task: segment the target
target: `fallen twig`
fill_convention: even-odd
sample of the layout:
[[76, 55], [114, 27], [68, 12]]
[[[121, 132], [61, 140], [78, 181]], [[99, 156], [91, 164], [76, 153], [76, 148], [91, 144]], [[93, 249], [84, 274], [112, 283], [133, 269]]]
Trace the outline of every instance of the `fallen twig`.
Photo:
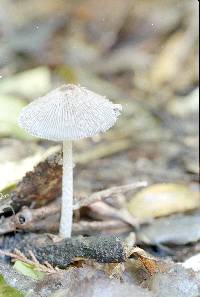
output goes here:
[[40, 264], [38, 260], [36, 258], [32, 251], [28, 251], [29, 255], [32, 258], [30, 259], [17, 249], [15, 249], [13, 253], [8, 252], [0, 250], [0, 256], [9, 256], [14, 261], [21, 261], [27, 264], [31, 265], [37, 270], [49, 274], [54, 273], [60, 270], [58, 267], [54, 267], [50, 264], [47, 262]]
[[[26, 241], [22, 242], [23, 246], [21, 251], [15, 248], [13, 252], [4, 251], [0, 250], [0, 256], [9, 256], [14, 261], [18, 260], [34, 266], [38, 270], [49, 274], [54, 273], [60, 270], [59, 268], [64, 268], [77, 261], [93, 261], [90, 263], [124, 263], [130, 258], [140, 262], [142, 266], [146, 269], [151, 276], [159, 271], [165, 271], [166, 266], [164, 261], [162, 261], [150, 255], [140, 248], [134, 246], [135, 244], [135, 236], [132, 232], [127, 239], [123, 242], [118, 238], [113, 236], [107, 237], [102, 236], [94, 237], [76, 237], [65, 239], [51, 237], [51, 234], [42, 236], [44, 238], [36, 237], [32, 242], [27, 243]], [[112, 268], [112, 274], [119, 270], [120, 267], [114, 265]]]
[[[123, 242], [119, 238], [112, 236], [109, 237], [105, 236], [78, 237], [67, 238], [56, 243], [43, 235], [43, 238], [37, 237], [35, 239], [32, 243], [28, 242], [24, 242], [19, 246], [21, 246], [20, 251], [16, 250], [13, 252], [0, 251], [0, 255], [6, 255], [16, 260], [20, 260], [29, 264], [35, 265], [39, 269], [46, 272], [51, 273], [52, 269], [50, 268], [49, 264], [54, 267], [57, 266], [60, 268], [64, 268], [78, 259], [90, 259], [102, 263], [118, 263], [126, 261], [126, 253], [125, 248]], [[44, 263], [49, 262], [48, 267]], [[51, 244], [47, 244], [46, 242], [51, 242]], [[32, 252], [30, 255], [30, 249]], [[40, 264], [38, 264], [38, 260]]]
[[140, 181], [131, 184], [120, 186], [114, 187], [101, 191], [91, 194], [89, 197], [85, 198], [79, 199], [74, 206], [74, 210], [78, 209], [84, 206], [90, 205], [92, 203], [99, 201], [104, 200], [109, 197], [121, 194], [125, 194], [125, 193], [136, 189], [141, 187], [145, 187], [148, 185], [147, 181]]
[[[58, 224], [60, 211], [60, 204], [59, 199], [37, 209], [32, 209], [26, 206], [14, 216], [8, 217], [4, 219], [2, 217], [2, 222], [0, 228], [0, 234], [4, 234], [15, 231], [17, 229], [28, 231], [37, 232], [43, 232], [41, 231], [50, 232], [57, 232], [58, 228]], [[109, 206], [103, 202], [99, 204], [98, 201], [102, 201], [110, 197], [126, 193], [126, 192], [134, 190], [139, 187], [143, 187], [147, 186], [147, 181], [140, 181], [142, 182], [137, 182], [127, 185], [122, 186], [114, 187], [101, 191], [94, 193], [88, 197], [80, 199], [78, 201], [74, 206], [74, 210], [90, 205], [90, 209], [96, 212], [104, 218], [121, 220], [124, 224], [116, 223], [110, 223], [116, 228], [127, 228], [127, 224], [137, 227], [139, 223], [136, 219], [130, 216], [126, 209], [117, 209], [113, 207]], [[85, 223], [80, 223], [80, 227], [78, 227], [78, 224], [74, 224], [75, 233], [81, 232], [81, 228], [85, 232], [93, 233], [96, 227], [96, 230], [102, 231], [107, 230], [110, 226], [108, 222], [100, 222], [99, 224], [90, 222]], [[102, 229], [98, 226], [102, 225]], [[115, 222], [112, 219], [111, 222]]]
[[[82, 220], [77, 223], [73, 223], [73, 233], [74, 235], [78, 235], [85, 234], [90, 235], [98, 233], [99, 234], [104, 234], [121, 233], [131, 231], [132, 227], [126, 223], [123, 222], [118, 220], [93, 221], [90, 221]], [[28, 224], [23, 224], [25, 225], [18, 226], [18, 230], [23, 230], [27, 232], [38, 232], [57, 233], [59, 229], [59, 216], [53, 216], [45, 219], [45, 220], [29, 222]]]

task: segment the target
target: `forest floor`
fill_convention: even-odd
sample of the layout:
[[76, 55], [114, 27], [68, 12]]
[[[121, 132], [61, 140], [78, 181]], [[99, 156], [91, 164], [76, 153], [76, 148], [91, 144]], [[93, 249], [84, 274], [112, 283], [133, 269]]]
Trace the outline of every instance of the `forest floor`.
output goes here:
[[[0, 297], [11, 296], [82, 296], [123, 296], [200, 297], [200, 218], [198, 132], [198, 1], [177, 0], [163, 1], [153, 0], [65, 1], [61, 0], [23, 1], [2, 0], [0, 14], [0, 222]], [[73, 233], [72, 239], [61, 242], [58, 236], [62, 170], [61, 144], [30, 137], [19, 128], [17, 122], [20, 110], [29, 102], [63, 83], [80, 84], [107, 97], [115, 103], [122, 104], [123, 111], [115, 126], [106, 133], [74, 143], [74, 195], [75, 203]], [[61, 251], [58, 258], [49, 256], [61, 247], [71, 251], [65, 258]], [[43, 249], [44, 257], [40, 257], [40, 245]], [[35, 251], [31, 258], [29, 250]], [[10, 261], [15, 261], [14, 268]]]

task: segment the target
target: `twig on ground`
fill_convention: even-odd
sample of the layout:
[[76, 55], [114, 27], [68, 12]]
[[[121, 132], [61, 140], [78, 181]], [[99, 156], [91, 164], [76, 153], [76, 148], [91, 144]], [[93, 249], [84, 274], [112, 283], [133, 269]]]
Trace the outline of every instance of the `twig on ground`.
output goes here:
[[78, 200], [74, 206], [74, 210], [78, 209], [84, 206], [86, 206], [92, 203], [103, 200], [111, 196], [112, 196], [128, 192], [132, 190], [134, 190], [141, 187], [145, 187], [148, 185], [147, 181], [141, 181], [122, 186], [113, 187], [108, 189], [91, 194], [89, 197], [80, 199], [79, 202]]
[[30, 265], [32, 265], [34, 266], [36, 270], [49, 274], [54, 273], [60, 270], [58, 267], [54, 267], [46, 261], [44, 262], [46, 263], [40, 264], [39, 262], [36, 258], [32, 251], [29, 251], [29, 256], [30, 254], [31, 259], [27, 258], [22, 252], [17, 249], [15, 249], [13, 253], [8, 252], [0, 250], [0, 255], [3, 256], [9, 256], [14, 261], [20, 261]]
[[[101, 191], [94, 193], [89, 196], [85, 198], [79, 199], [77, 203], [74, 206], [74, 210], [80, 209], [82, 207], [90, 206], [91, 210], [97, 211], [101, 215], [105, 214], [101, 218], [113, 219], [108, 221], [102, 222], [90, 222], [84, 221], [73, 225], [74, 231], [76, 233], [86, 232], [91, 233], [96, 231], [112, 229], [112, 228], [116, 230], [119, 226], [119, 229], [128, 229], [127, 224], [137, 227], [139, 223], [137, 220], [128, 215], [127, 211], [120, 208], [119, 210], [104, 203], [99, 204], [99, 202], [104, 200], [112, 196], [117, 196], [147, 185], [147, 181], [140, 181], [142, 182], [137, 182], [127, 185], [122, 186], [114, 187]], [[22, 230], [36, 232], [40, 231], [51, 232], [57, 232], [58, 228], [58, 224], [60, 211], [60, 203], [58, 198], [57, 200], [50, 203], [46, 205], [36, 209], [32, 209], [26, 206], [14, 216], [9, 217], [2, 219], [2, 223], [0, 227], [0, 234], [4, 234], [18, 230]], [[120, 223], [116, 220], [121, 220], [122, 222]], [[126, 224], [121, 224], [123, 222]]]
[[127, 209], [123, 207], [123, 208], [118, 209], [105, 203], [101, 201], [93, 203], [92, 204], [88, 206], [92, 213], [92, 217], [94, 216], [103, 220], [104, 219], [113, 219], [120, 220], [136, 228], [138, 228], [140, 223], [139, 219], [130, 214], [128, 210]]

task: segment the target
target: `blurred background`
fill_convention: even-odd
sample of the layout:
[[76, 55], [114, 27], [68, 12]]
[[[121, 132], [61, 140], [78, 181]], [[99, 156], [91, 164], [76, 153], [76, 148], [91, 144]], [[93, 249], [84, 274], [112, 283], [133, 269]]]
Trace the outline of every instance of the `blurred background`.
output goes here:
[[[28, 0], [0, 0], [0, 250], [18, 248], [22, 238], [27, 238], [28, 244], [33, 232], [57, 233], [60, 213], [56, 199], [61, 193], [61, 183], [62, 169], [61, 164], [54, 166], [48, 161], [39, 164], [36, 170], [28, 174], [39, 162], [43, 161], [54, 152], [60, 151], [61, 144], [35, 138], [28, 135], [18, 126], [18, 117], [22, 108], [33, 100], [64, 83], [80, 84], [107, 97], [114, 102], [122, 104], [123, 111], [116, 125], [106, 133], [90, 138], [74, 142], [74, 190], [74, 198], [88, 198], [91, 193], [112, 187], [130, 184], [141, 181], [149, 185], [143, 189], [138, 188], [123, 194], [110, 195], [106, 201], [86, 204], [74, 213], [73, 235], [79, 234], [86, 235], [113, 234], [121, 236], [132, 234], [135, 244], [154, 255], [183, 263], [188, 267], [200, 272], [200, 197], [198, 193], [199, 167], [198, 106], [198, 40], [199, 36], [198, 11], [199, 2], [195, 0]], [[160, 291], [157, 296], [198, 296], [192, 292], [199, 289], [199, 283], [192, 270], [188, 272], [175, 267], [169, 279], [164, 272], [163, 285], [156, 281]], [[137, 283], [148, 288], [149, 277], [146, 268], [150, 267], [155, 275], [155, 265], [145, 260], [145, 270], [138, 270]], [[30, 208], [45, 206], [44, 217], [35, 217], [30, 223], [23, 211], [23, 205], [30, 206], [29, 211], [38, 212]], [[31, 286], [22, 279], [16, 281], [15, 277], [8, 273], [6, 280], [13, 285], [24, 286], [26, 293]], [[53, 288], [60, 288], [60, 282], [52, 277], [48, 282], [40, 283], [37, 288], [50, 284]], [[0, 255], [0, 290], [8, 294], [2, 286], [2, 274], [7, 274]], [[121, 275], [122, 268], [116, 268], [110, 270], [109, 275]], [[77, 278], [73, 276], [72, 282], [67, 287], [72, 288]], [[53, 216], [51, 210], [52, 204], [57, 210]], [[130, 266], [131, 272], [135, 274], [136, 266]], [[192, 255], [196, 255], [196, 259], [190, 260]], [[85, 289], [88, 284], [88, 271], [87, 278]], [[177, 290], [173, 291], [173, 286], [177, 286]], [[118, 289], [114, 282], [113, 289]], [[48, 204], [50, 198], [55, 200]], [[107, 289], [107, 283], [102, 287]], [[165, 268], [160, 270], [166, 272]]]
[[123, 112], [116, 126], [107, 133], [75, 143], [75, 155], [76, 165], [75, 174], [76, 192], [87, 193], [115, 185], [125, 184], [140, 180], [152, 183], [173, 182], [192, 184], [198, 180], [198, 61], [198, 0], [103, 0], [99, 1], [89, 0], [42, 0], [1, 0], [0, 19], [0, 193], [6, 193], [36, 164], [43, 158], [52, 152], [58, 144], [39, 140], [26, 134], [18, 127], [17, 120], [20, 110], [29, 102], [63, 83], [80, 84], [94, 91], [106, 96], [114, 102], [123, 104]]

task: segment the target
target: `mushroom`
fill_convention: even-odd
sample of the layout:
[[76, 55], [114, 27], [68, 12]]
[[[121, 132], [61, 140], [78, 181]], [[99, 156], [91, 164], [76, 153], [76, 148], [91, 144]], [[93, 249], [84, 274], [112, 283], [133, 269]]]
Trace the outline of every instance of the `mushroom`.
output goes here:
[[31, 135], [41, 138], [54, 141], [63, 141], [63, 170], [62, 193], [62, 201], [60, 227], [59, 233], [63, 238], [71, 237], [73, 210], [73, 169], [72, 146], [72, 141], [93, 136], [100, 132], [104, 132], [114, 125], [121, 111], [121, 105], [114, 104], [104, 97], [93, 92], [83, 87], [69, 84], [71, 85], [63, 85], [52, 91], [46, 95], [37, 99], [25, 107], [22, 111], [19, 118], [19, 125]]

